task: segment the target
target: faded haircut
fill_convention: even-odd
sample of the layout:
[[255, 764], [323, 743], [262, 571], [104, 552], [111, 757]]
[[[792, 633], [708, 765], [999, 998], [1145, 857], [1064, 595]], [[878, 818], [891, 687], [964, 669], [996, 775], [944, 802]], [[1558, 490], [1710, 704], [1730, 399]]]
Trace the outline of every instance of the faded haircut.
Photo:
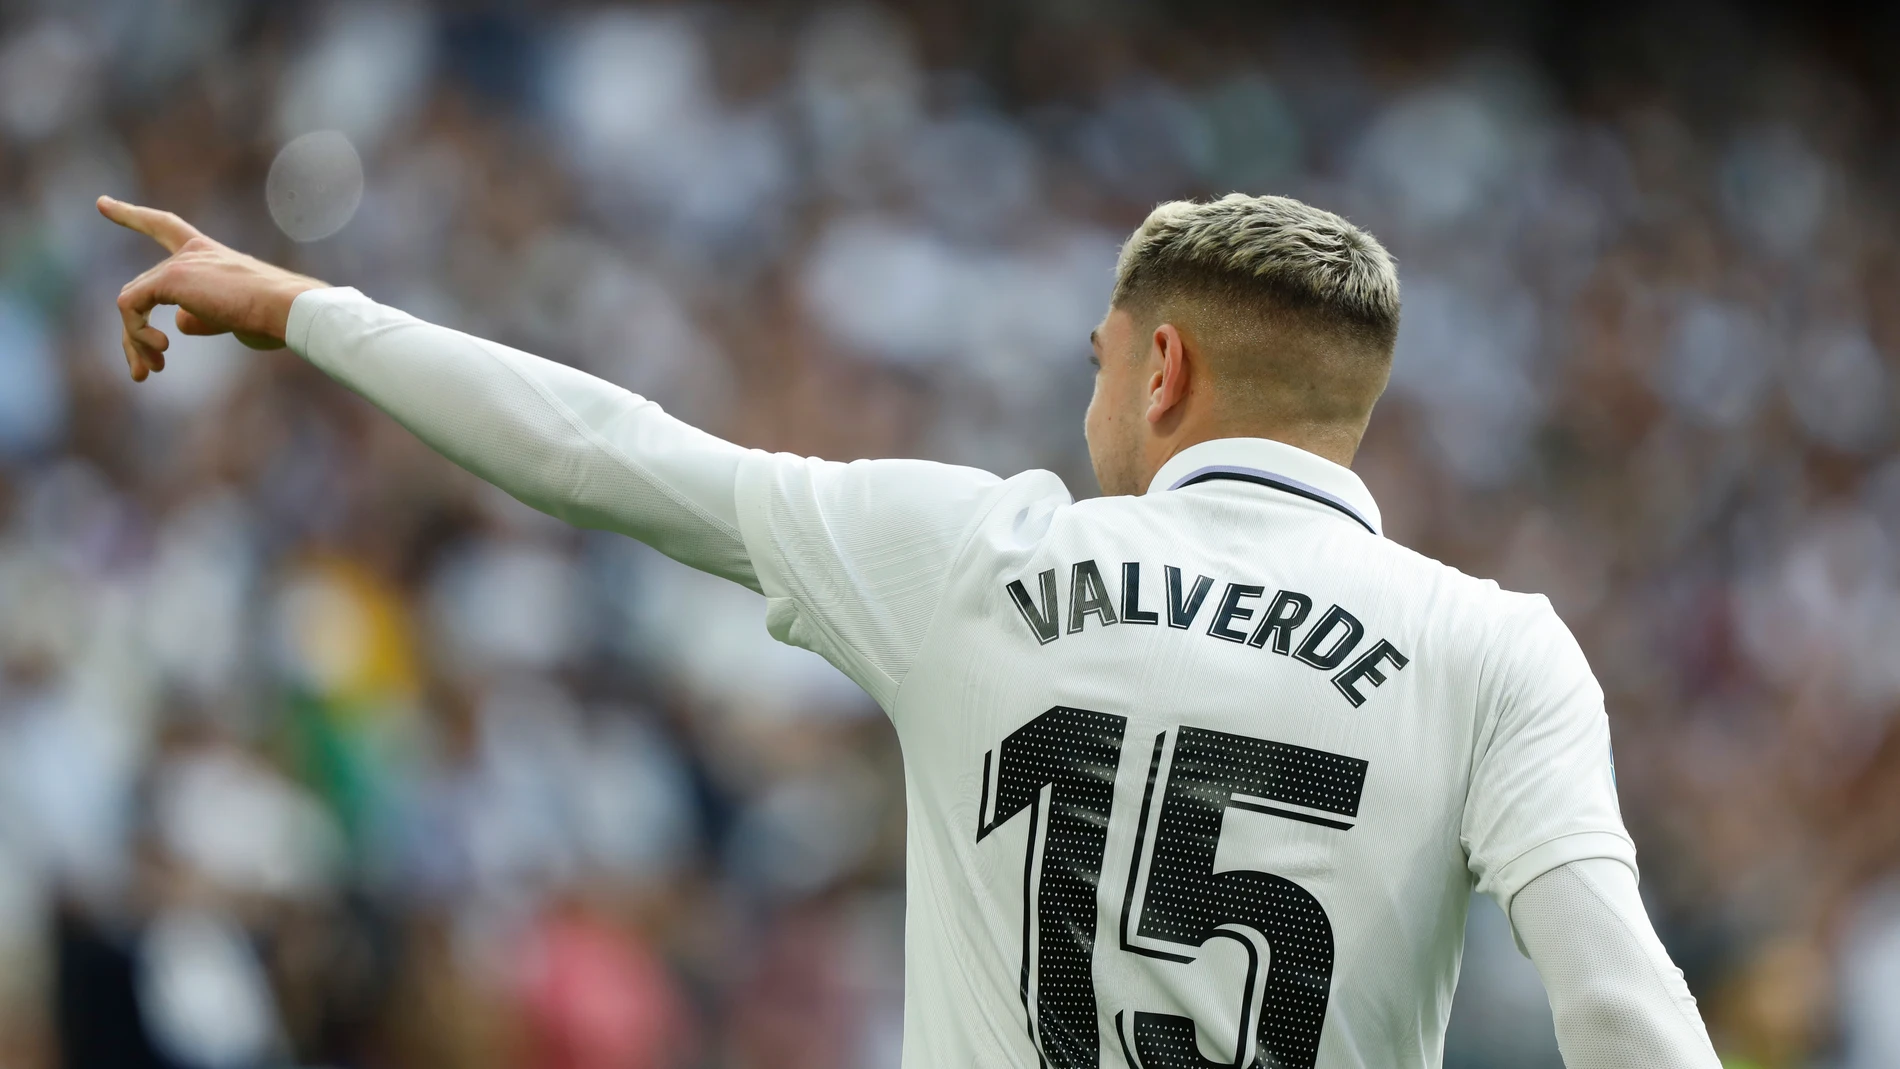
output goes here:
[[1183, 302], [1232, 314], [1277, 317], [1388, 360], [1397, 336], [1400, 308], [1399, 285], [1393, 259], [1374, 237], [1341, 217], [1290, 198], [1233, 193], [1212, 202], [1174, 201], [1158, 206], [1128, 239], [1120, 254], [1112, 303], [1148, 319], [1159, 317]]

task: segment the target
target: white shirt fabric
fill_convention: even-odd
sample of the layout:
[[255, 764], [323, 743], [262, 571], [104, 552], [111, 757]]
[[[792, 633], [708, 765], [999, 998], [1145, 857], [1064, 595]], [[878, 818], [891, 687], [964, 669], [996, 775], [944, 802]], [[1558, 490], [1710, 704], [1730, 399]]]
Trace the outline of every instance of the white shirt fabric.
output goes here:
[[[901, 737], [909, 802], [905, 1069], [978, 1066], [1438, 1066], [1472, 888], [1494, 896], [1525, 932], [1515, 901], [1528, 884], [1577, 862], [1610, 863], [1635, 877], [1635, 853], [1618, 813], [1603, 698], [1576, 643], [1543, 598], [1505, 592], [1383, 539], [1377, 505], [1352, 471], [1275, 441], [1236, 438], [1194, 445], [1162, 467], [1147, 495], [1075, 501], [1056, 475], [1035, 470], [1012, 477], [921, 461], [829, 462], [739, 448], [675, 422], [652, 403], [572, 369], [413, 319], [345, 289], [302, 294], [290, 313], [289, 345], [463, 466], [550, 514], [642, 538], [675, 558], [763, 591], [772, 635], [826, 656], [884, 707]], [[1675, 986], [1636, 987], [1660, 1014], [1695, 1014], [1677, 973]], [[1600, 924], [1606, 940], [1650, 930], [1638, 901]], [[1715, 1064], [1703, 1037], [1653, 1064]], [[1637, 941], [1632, 952], [1655, 975], [1660, 949]]]
[[1512, 914], [1517, 936], [1537, 967], [1549, 995], [1560, 1050], [1568, 1066], [1628, 1069], [1669, 1066], [1721, 1069], [1683, 978], [1647, 921], [1634, 872], [1609, 859], [1588, 859], [1558, 867], [1532, 881], [1514, 900]]

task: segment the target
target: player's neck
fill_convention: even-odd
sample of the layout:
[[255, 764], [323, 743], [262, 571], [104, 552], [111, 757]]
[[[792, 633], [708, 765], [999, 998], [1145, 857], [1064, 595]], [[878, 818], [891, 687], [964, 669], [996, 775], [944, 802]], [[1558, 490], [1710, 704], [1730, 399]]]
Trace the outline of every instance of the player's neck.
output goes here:
[[1293, 426], [1221, 422], [1191, 429], [1184, 427], [1165, 438], [1156, 438], [1150, 454], [1149, 478], [1178, 453], [1204, 442], [1230, 438], [1254, 438], [1267, 439], [1295, 447], [1345, 467], [1351, 467], [1364, 428], [1330, 424], [1313, 424]]

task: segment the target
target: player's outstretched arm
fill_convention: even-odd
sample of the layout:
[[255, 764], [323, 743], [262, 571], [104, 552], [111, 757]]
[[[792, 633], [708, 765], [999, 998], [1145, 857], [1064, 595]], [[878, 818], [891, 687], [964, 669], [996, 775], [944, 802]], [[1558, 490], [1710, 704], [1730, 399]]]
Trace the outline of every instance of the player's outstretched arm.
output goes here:
[[177, 329], [190, 334], [234, 333], [253, 348], [288, 346], [395, 418], [448, 458], [530, 505], [571, 522], [629, 534], [692, 566], [759, 588], [740, 530], [734, 494], [740, 463], [748, 451], [675, 420], [650, 401], [569, 367], [415, 319], [347, 289], [337, 289], [236, 252], [204, 236], [173, 214], [102, 198], [98, 207], [108, 219], [158, 240], [170, 256], [126, 286], [119, 297], [125, 355], [135, 381], [163, 368], [168, 338], [148, 320], [156, 305], [178, 305]]
[[1568, 1069], [1634, 1069], [1667, 1066], [1676, 1069], [1719, 1069], [1720, 1065], [1686, 984], [1653, 930], [1643, 906], [1634, 873], [1621, 861], [1597, 857], [1560, 866], [1530, 881], [1511, 903], [1511, 919], [1521, 942], [1540, 972], [1551, 1004], [1560, 1049]]
[[919, 461], [881, 460], [842, 463], [744, 449], [675, 420], [650, 401], [575, 369], [419, 320], [348, 289], [336, 289], [235, 252], [199, 234], [175, 215], [101, 198], [106, 217], [158, 240], [173, 255], [128, 285], [119, 299], [127, 360], [136, 380], [163, 368], [167, 338], [148, 321], [154, 306], [178, 305], [178, 329], [195, 335], [233, 332], [253, 347], [288, 346], [332, 377], [377, 405], [446, 457], [532, 506], [571, 522], [628, 534], [691, 566], [743, 583], [772, 599], [766, 620], [771, 634], [829, 658], [888, 709], [928, 632], [936, 604], [981, 516], [1014, 491], [1022, 498], [1022, 523], [1032, 523], [1069, 497], [1059, 479], [1048, 473], [1026, 473], [1009, 483], [981, 470]]

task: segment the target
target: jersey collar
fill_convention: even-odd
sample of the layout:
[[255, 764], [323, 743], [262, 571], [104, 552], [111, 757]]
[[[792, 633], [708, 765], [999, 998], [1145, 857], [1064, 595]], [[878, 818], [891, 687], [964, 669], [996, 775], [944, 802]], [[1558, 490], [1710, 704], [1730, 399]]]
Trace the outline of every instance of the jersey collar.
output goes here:
[[1209, 480], [1229, 479], [1259, 484], [1317, 502], [1347, 517], [1376, 535], [1383, 534], [1378, 506], [1358, 476], [1351, 470], [1319, 456], [1284, 443], [1264, 438], [1225, 438], [1198, 443], [1179, 452], [1162, 466], [1149, 486], [1149, 493], [1175, 489]]

